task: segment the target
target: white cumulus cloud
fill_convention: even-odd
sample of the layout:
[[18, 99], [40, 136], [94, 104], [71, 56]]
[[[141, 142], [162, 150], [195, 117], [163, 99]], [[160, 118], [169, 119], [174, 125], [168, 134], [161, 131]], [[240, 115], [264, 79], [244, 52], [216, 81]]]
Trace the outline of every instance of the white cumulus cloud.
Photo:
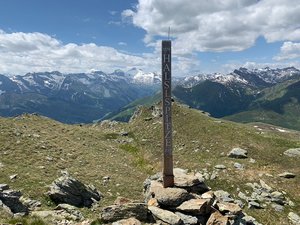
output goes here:
[[300, 58], [300, 43], [286, 42], [284, 42], [280, 49], [280, 51], [279, 55], [275, 56], [274, 59], [279, 61], [284, 60], [288, 60], [293, 59]]
[[268, 42], [283, 41], [300, 41], [300, 29], [299, 25], [300, 17], [300, 0], [200, 0], [140, 0], [134, 9], [128, 9], [123, 12], [123, 17], [129, 17], [134, 25], [143, 29], [147, 32], [144, 41], [150, 42], [157, 37], [168, 36], [168, 27], [171, 27], [171, 35], [175, 40], [174, 45], [178, 54], [187, 54], [196, 51], [212, 51], [216, 52], [231, 51], [240, 51], [251, 47], [259, 36], [263, 36]]
[[123, 53], [111, 47], [97, 45], [92, 43], [79, 45], [72, 43], [64, 44], [60, 41], [46, 34], [38, 33], [24, 33], [20, 32], [12, 33], [7, 33], [1, 30], [0, 31], [0, 73], [11, 74], [23, 74], [28, 72], [47, 71], [57, 70], [63, 72], [84, 72], [89, 71], [92, 69], [97, 69], [110, 72], [116, 69], [127, 69], [131, 67], [137, 67], [147, 70], [154, 67], [152, 65], [157, 63], [153, 59], [154, 55], [140, 56], [133, 55], [129, 53]]

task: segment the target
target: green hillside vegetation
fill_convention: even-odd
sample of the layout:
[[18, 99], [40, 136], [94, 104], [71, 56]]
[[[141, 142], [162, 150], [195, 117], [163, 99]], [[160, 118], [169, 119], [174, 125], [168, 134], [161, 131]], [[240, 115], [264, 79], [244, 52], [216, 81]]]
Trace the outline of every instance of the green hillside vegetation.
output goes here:
[[236, 113], [241, 111], [245, 109], [249, 105], [252, 100], [254, 100], [254, 96], [246, 89], [240, 88], [238, 87], [228, 88], [222, 84], [207, 80], [189, 88], [185, 88], [181, 86], [175, 87], [173, 91], [174, 96], [182, 102], [194, 108], [209, 112], [212, 116], [217, 118], [222, 117]]
[[[0, 118], [0, 162], [4, 165], [0, 170], [0, 183], [8, 183], [11, 188], [21, 190], [24, 196], [42, 201], [42, 208], [53, 208], [54, 204], [44, 194], [48, 189], [48, 185], [60, 176], [60, 170], [68, 170], [71, 175], [86, 183], [91, 183], [105, 195], [104, 199], [100, 203], [100, 208], [112, 203], [118, 195], [142, 201], [142, 183], [146, 177], [161, 170], [162, 149], [161, 151], [162, 117], [152, 115], [152, 108], [141, 107], [131, 123], [104, 122], [91, 125], [67, 125], [36, 115], [24, 115], [14, 118]], [[248, 190], [247, 182], [257, 182], [261, 179], [277, 190], [286, 192], [288, 197], [295, 203], [294, 207], [286, 206], [284, 212], [277, 212], [269, 206], [264, 209], [257, 210], [243, 209], [249, 214], [256, 217], [258, 221], [264, 224], [286, 224], [288, 211], [300, 212], [300, 175], [299, 160], [283, 155], [284, 151], [290, 148], [300, 147], [300, 133], [295, 131], [282, 132], [262, 124], [258, 127], [210, 118], [199, 111], [175, 103], [173, 109], [174, 131], [174, 166], [195, 171], [207, 170], [212, 173], [216, 164], [224, 164], [228, 168], [224, 171], [220, 171], [217, 179], [205, 181], [214, 190], [224, 190], [230, 192], [233, 197], [237, 197], [238, 190]], [[254, 159], [256, 163], [251, 163], [249, 159], [231, 159], [225, 155], [234, 147], [240, 147], [246, 149], [250, 158]], [[93, 211], [86, 209], [80, 209], [85, 216], [96, 220], [100, 209]], [[293, 179], [288, 179], [279, 178], [277, 174], [288, 171], [298, 175]], [[236, 170], [233, 166], [233, 162], [239, 162], [245, 166], [245, 170]], [[10, 219], [5, 213], [0, 211], [0, 222], [6, 222]], [[111, 176], [111, 181], [105, 186], [102, 180], [103, 176]], [[18, 174], [18, 178], [14, 180], [8, 179], [11, 174]]]
[[251, 122], [262, 122], [284, 127], [297, 130], [300, 130], [300, 80], [293, 81], [289, 81], [285, 83], [277, 85], [273, 87], [265, 89], [261, 94], [259, 98], [250, 105], [248, 110], [232, 115], [223, 118], [234, 121], [246, 123]]
[[132, 116], [139, 106], [143, 106], [148, 107], [157, 103], [161, 100], [161, 92], [159, 92], [154, 95], [138, 99], [125, 106], [118, 110], [114, 112], [109, 113], [102, 118], [100, 119], [103, 120], [108, 120], [106, 119], [113, 120], [123, 122], [128, 122], [129, 120]]

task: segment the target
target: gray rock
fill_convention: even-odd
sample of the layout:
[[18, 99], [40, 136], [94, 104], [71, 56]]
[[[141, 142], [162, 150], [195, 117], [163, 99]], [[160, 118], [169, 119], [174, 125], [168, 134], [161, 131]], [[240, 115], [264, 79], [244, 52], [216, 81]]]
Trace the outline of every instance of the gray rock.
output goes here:
[[14, 180], [17, 179], [18, 175], [19, 174], [14, 174], [9, 176], [10, 180]]
[[183, 222], [183, 224], [187, 225], [191, 225], [199, 223], [198, 222], [198, 221], [197, 217], [192, 216], [184, 214], [179, 212], [175, 212], [175, 214], [179, 216]]
[[164, 210], [154, 206], [149, 206], [148, 208], [154, 217], [155, 218], [172, 225], [177, 225], [182, 224], [182, 221], [180, 217], [172, 212], [168, 211], [169, 210]]
[[221, 190], [218, 190], [214, 192], [214, 193], [216, 197], [219, 201], [228, 202], [234, 202], [234, 201], [233, 197], [232, 199], [229, 193], [225, 191]]
[[[27, 207], [20, 201], [22, 194], [20, 191], [10, 190], [12, 189], [8, 189], [4, 190], [1, 190], [0, 193], [0, 201], [3, 202], [1, 203], [7, 207], [3, 207], [9, 212], [7, 213], [16, 214], [27, 215], [29, 211]], [[7, 186], [6, 187], [7, 189]]]
[[0, 184], [0, 192], [6, 190], [10, 189], [9, 188], [9, 185], [5, 184]]
[[226, 169], [226, 166], [221, 164], [219, 165], [214, 166], [215, 169], [223, 170]]
[[271, 203], [271, 206], [274, 210], [278, 212], [282, 212], [284, 209], [285, 208], [281, 205], [273, 203], [272, 205]]
[[255, 159], [251, 158], [249, 160], [250, 163], [255, 163], [257, 161]]
[[65, 174], [57, 179], [52, 183], [50, 187], [50, 191], [47, 193], [52, 200], [57, 204], [64, 203], [79, 207], [91, 207], [94, 202], [99, 201], [100, 201], [102, 197], [103, 197], [101, 193], [96, 190], [96, 188], [91, 185], [86, 185], [82, 183], [76, 179], [72, 177], [67, 173], [65, 173]]
[[241, 164], [236, 162], [235, 164], [234, 162], [234, 167], [237, 169], [243, 170], [242, 169], [245, 167]]
[[77, 210], [77, 208], [71, 205], [67, 204], [60, 204], [54, 209], [57, 210], [63, 210], [70, 214], [71, 216], [72, 214], [73, 220], [78, 221], [83, 219], [84, 218], [80, 211]]
[[217, 171], [213, 171], [210, 177], [208, 178], [211, 180], [213, 180], [217, 178], [218, 176], [218, 172]]
[[238, 195], [238, 197], [244, 200], [248, 201], [249, 198], [242, 192], [239, 192]]
[[300, 157], [300, 148], [293, 148], [286, 150], [284, 153], [284, 155], [286, 155], [290, 157]]
[[282, 173], [278, 175], [279, 177], [288, 178], [289, 179], [290, 178], [294, 178], [296, 175], [293, 173], [287, 172], [283, 172], [285, 173]]
[[183, 202], [191, 198], [191, 196], [185, 189], [177, 188], [163, 188], [162, 184], [156, 181], [152, 181], [149, 187], [149, 190], [146, 199], [155, 198], [159, 204], [159, 205], [164, 206], [168, 206], [175, 207], [179, 205]]
[[125, 219], [133, 217], [141, 221], [147, 221], [148, 217], [147, 218], [148, 212], [147, 205], [143, 203], [126, 203], [128, 204], [117, 205], [113, 205], [106, 207], [102, 209], [100, 217], [103, 221], [104, 222], [114, 222], [123, 219]]
[[246, 215], [247, 214], [240, 214], [239, 216], [235, 218], [233, 225], [263, 225], [259, 223], [254, 217]]
[[262, 180], [260, 180], [260, 184], [262, 188], [263, 191], [270, 192], [273, 190], [272, 187], [271, 187], [268, 185]]
[[84, 218], [82, 217], [78, 217], [78, 215], [75, 215], [68, 212], [63, 209], [59, 210], [51, 210], [37, 211], [33, 211], [29, 214], [32, 216], [40, 217], [41, 218], [48, 221], [52, 221], [48, 224], [75, 224], [71, 221], [78, 221]]
[[176, 209], [181, 212], [193, 215], [205, 215], [209, 213], [211, 209], [211, 207], [210, 209], [212, 202], [211, 203], [210, 199], [192, 199], [184, 202], [179, 206]]
[[42, 206], [40, 205], [42, 205], [40, 201], [31, 199], [29, 198], [24, 198], [23, 195], [20, 199], [20, 200], [28, 209], [32, 211], [37, 209], [38, 208]]
[[141, 225], [142, 223], [138, 220], [135, 218], [130, 218], [126, 219], [123, 219], [112, 223], [112, 225]]
[[292, 223], [296, 225], [299, 225], [300, 223], [300, 216], [293, 212], [291, 212], [288, 214], [288, 218], [291, 222]]
[[275, 191], [271, 193], [271, 201], [276, 203], [282, 205], [286, 204], [286, 200], [283, 194], [283, 193], [276, 191]]
[[246, 150], [239, 148], [233, 148], [228, 154], [227, 156], [233, 158], [247, 158], [248, 156], [247, 157], [248, 152]]
[[240, 206], [234, 203], [223, 202], [219, 202], [218, 204], [217, 202], [217, 206], [219, 210], [222, 214], [233, 215], [238, 215], [242, 210]]
[[[197, 176], [193, 174], [188, 174], [187, 171], [179, 168], [174, 168], [174, 181], [175, 187], [186, 189], [189, 193], [190, 192], [198, 194], [201, 194], [209, 190], [209, 189], [205, 183], [203, 178], [199, 176]], [[148, 195], [151, 182], [151, 181], [155, 181], [162, 182], [162, 173], [158, 173], [154, 175], [147, 178], [144, 183], [144, 192], [146, 196]]]
[[248, 208], [250, 209], [254, 208], [258, 209], [262, 209], [263, 208], [258, 202], [254, 201], [249, 201], [248, 204]]

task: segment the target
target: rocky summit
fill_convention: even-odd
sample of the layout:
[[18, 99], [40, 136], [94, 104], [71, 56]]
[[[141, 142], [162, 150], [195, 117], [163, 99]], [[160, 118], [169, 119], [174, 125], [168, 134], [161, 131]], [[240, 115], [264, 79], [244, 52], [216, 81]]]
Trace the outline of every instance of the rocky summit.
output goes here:
[[[208, 188], [199, 176], [178, 168], [174, 170], [175, 187], [163, 188], [162, 183], [162, 179], [161, 172], [146, 179], [144, 183], [144, 192], [145, 202], [140, 203], [126, 202], [123, 204], [121, 203], [106, 207], [102, 210], [100, 218], [105, 223], [109, 223], [113, 222], [116, 224], [122, 223], [133, 218], [136, 224], [146, 223], [151, 224], [171, 224], [169, 225], [191, 224], [212, 225], [216, 224], [223, 225], [234, 224], [238, 225], [247, 224], [260, 225], [255, 219], [245, 214], [237, 203], [231, 203], [225, 200], [222, 194], [217, 194]], [[180, 188], [175, 184], [180, 184]], [[141, 222], [136, 222], [138, 220]]]

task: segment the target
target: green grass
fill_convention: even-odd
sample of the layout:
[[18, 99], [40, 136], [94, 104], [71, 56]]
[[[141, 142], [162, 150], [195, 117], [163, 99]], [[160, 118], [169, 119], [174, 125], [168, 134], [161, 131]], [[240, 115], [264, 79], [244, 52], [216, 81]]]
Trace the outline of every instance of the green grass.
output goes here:
[[[4, 168], [0, 168], [0, 183], [8, 183], [11, 188], [21, 190], [24, 196], [42, 201], [42, 209], [52, 209], [54, 206], [44, 194], [48, 190], [48, 186], [59, 176], [61, 170], [68, 170], [70, 174], [85, 183], [93, 185], [106, 196], [100, 203], [100, 208], [113, 203], [117, 196], [122, 196], [142, 201], [142, 184], [146, 177], [161, 170], [162, 152], [162, 124], [161, 117], [154, 117], [150, 108], [144, 107], [140, 109], [140, 114], [130, 123], [122, 123], [83, 125], [66, 125], [43, 117], [28, 115], [15, 118], [0, 118], [0, 162], [4, 164]], [[244, 191], [246, 182], [258, 182], [260, 178], [278, 190], [287, 192], [287, 194], [296, 205], [294, 208], [287, 207], [287, 211], [279, 214], [269, 207], [263, 211], [255, 210], [246, 210], [249, 214], [255, 217], [263, 224], [283, 224], [287, 217], [288, 210], [295, 211], [300, 211], [300, 192], [299, 188], [300, 176], [289, 180], [283, 180], [277, 176], [280, 172], [289, 171], [300, 175], [299, 160], [285, 156], [283, 152], [289, 148], [300, 147], [300, 133], [295, 131], [281, 132], [268, 125], [262, 124], [251, 125], [240, 124], [223, 120], [217, 120], [207, 116], [200, 112], [175, 103], [172, 112], [173, 118], [174, 142], [173, 140], [174, 166], [196, 171], [206, 169], [211, 172], [216, 164], [223, 164], [227, 166], [226, 172], [221, 172], [216, 180], [206, 182], [215, 190], [220, 189], [229, 191], [233, 196], [237, 196], [237, 187]], [[250, 157], [257, 161], [253, 164], [248, 160], [232, 159], [225, 156], [234, 147], [240, 147], [248, 150]], [[99, 214], [87, 209], [80, 209], [85, 217], [96, 221]], [[233, 169], [233, 162], [240, 162], [246, 167], [243, 172]], [[102, 184], [103, 176], [110, 176], [112, 180], [106, 185]], [[8, 221], [7, 216], [0, 211], [0, 216], [4, 223]], [[18, 178], [14, 181], [9, 180], [9, 175], [18, 174]], [[126, 136], [120, 135], [125, 131], [129, 134]], [[273, 175], [273, 177], [264, 176], [267, 173]], [[153, 118], [146, 122], [145, 118]], [[269, 218], [274, 214], [274, 219]]]

